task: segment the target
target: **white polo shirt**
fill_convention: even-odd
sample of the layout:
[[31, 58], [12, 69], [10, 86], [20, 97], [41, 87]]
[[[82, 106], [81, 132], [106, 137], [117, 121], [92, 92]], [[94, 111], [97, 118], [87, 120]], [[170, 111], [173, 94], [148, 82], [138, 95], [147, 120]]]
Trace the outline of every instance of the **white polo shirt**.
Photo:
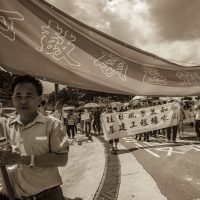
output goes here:
[[[69, 144], [66, 136], [66, 132], [65, 127], [61, 121], [53, 117], [45, 117], [39, 112], [37, 116], [29, 125], [24, 126], [20, 120], [19, 116], [15, 119], [7, 119], [5, 125], [6, 132], [6, 136], [8, 140], [11, 144], [16, 146], [20, 153], [26, 155], [40, 155], [45, 154], [50, 152], [59, 153], [68, 153], [69, 148]], [[10, 173], [10, 177], [16, 197], [20, 198], [22, 196], [29, 196], [40, 192], [46, 189], [62, 184], [62, 181], [57, 167], [35, 167], [31, 168], [25, 165], [16, 165], [11, 168], [8, 168], [8, 172]], [[2, 187], [2, 192], [5, 193], [4, 187]]]

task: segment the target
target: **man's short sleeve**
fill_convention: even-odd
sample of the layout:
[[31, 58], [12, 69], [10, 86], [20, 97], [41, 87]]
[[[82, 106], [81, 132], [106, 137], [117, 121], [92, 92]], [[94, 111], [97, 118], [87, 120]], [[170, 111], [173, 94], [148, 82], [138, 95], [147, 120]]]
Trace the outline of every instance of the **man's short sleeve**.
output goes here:
[[49, 135], [50, 139], [50, 148], [51, 152], [58, 153], [68, 153], [69, 151], [69, 143], [67, 137], [66, 129], [64, 125], [61, 121], [54, 118], [50, 119], [53, 120], [51, 128]]

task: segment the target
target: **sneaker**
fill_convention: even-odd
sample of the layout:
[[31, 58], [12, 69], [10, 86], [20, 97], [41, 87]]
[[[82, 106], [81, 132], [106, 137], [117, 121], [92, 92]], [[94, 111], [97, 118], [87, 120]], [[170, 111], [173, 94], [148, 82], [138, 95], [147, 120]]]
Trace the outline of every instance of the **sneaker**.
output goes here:
[[176, 143], [176, 140], [173, 140], [173, 143]]
[[167, 143], [170, 143], [172, 141], [168, 140]]

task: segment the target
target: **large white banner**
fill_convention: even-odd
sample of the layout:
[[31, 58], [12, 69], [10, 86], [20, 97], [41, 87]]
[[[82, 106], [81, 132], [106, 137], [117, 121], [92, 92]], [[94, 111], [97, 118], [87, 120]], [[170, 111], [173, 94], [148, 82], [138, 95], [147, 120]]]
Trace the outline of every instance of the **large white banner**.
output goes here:
[[105, 139], [111, 139], [120, 138], [145, 132], [159, 129], [164, 128], [171, 126], [177, 125], [179, 121], [180, 115], [180, 107], [178, 103], [174, 104], [170, 103], [172, 104], [167, 104], [156, 106], [139, 109], [135, 110], [131, 110], [126, 112], [118, 112], [107, 114], [102, 114], [102, 117], [101, 117], [104, 135]]
[[49, 4], [44, 0], [0, 0], [0, 66], [10, 72], [17, 74], [30, 74], [45, 80], [65, 85], [92, 90], [112, 93], [133, 95], [134, 94], [140, 95], [173, 96], [184, 96], [199, 95], [200, 87], [200, 66], [185, 67], [169, 61], [118, 40], [85, 24], [55, 8]]

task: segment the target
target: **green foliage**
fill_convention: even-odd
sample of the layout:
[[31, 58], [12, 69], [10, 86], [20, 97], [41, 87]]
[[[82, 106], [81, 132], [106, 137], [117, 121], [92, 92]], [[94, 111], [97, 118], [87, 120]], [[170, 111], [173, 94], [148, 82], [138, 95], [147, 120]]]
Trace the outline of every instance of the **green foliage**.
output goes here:
[[[72, 105], [76, 106], [80, 105], [80, 101], [84, 101], [85, 103], [92, 102], [97, 102], [101, 99], [108, 99], [112, 101], [121, 101], [119, 102], [128, 101], [131, 99], [131, 96], [127, 95], [118, 94], [114, 94], [102, 92], [88, 90], [72, 87], [67, 87], [60, 90], [58, 91], [58, 95], [57, 95], [59, 102], [63, 105], [67, 104], [68, 105]], [[55, 105], [55, 92], [52, 92], [49, 96], [49, 100], [48, 102]]]

